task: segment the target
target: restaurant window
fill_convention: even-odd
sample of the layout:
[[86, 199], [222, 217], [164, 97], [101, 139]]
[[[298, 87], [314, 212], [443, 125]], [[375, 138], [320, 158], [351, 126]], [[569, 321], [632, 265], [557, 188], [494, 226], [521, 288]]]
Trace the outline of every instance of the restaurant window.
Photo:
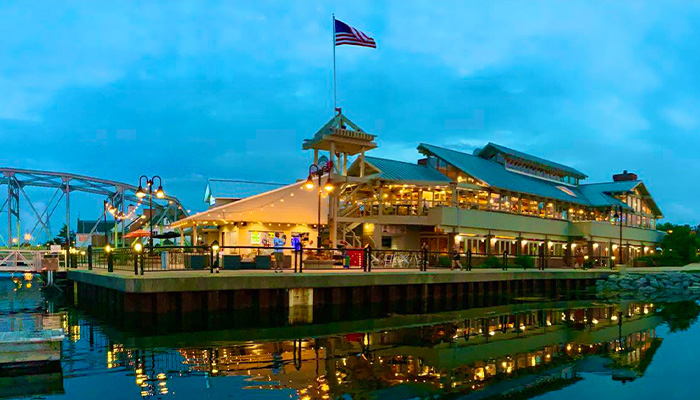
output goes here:
[[500, 194], [498, 193], [491, 193], [490, 196], [490, 206], [491, 210], [500, 210]]

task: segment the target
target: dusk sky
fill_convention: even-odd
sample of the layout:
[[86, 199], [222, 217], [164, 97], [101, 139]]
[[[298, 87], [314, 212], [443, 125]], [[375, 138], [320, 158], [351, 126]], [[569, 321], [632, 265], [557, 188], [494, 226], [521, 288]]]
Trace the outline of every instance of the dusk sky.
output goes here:
[[[304, 178], [312, 155], [301, 151], [301, 144], [332, 116], [332, 15], [376, 38], [378, 49], [344, 46], [337, 49], [338, 100], [345, 114], [365, 130], [378, 135], [379, 148], [371, 154], [415, 162], [417, 143], [424, 142], [469, 151], [490, 141], [578, 168], [590, 176], [588, 182], [610, 180], [612, 174], [626, 169], [639, 173], [669, 221], [698, 224], [700, 220], [694, 211], [700, 192], [697, 176], [700, 144], [700, 2], [545, 2], [467, 1], [221, 2], [94, 2], [3, 1], [0, 5], [0, 166], [72, 172], [132, 183], [143, 173], [162, 175], [166, 191], [179, 197], [189, 209], [200, 210], [207, 177], [289, 182]], [[102, 198], [93, 200], [100, 211]]]

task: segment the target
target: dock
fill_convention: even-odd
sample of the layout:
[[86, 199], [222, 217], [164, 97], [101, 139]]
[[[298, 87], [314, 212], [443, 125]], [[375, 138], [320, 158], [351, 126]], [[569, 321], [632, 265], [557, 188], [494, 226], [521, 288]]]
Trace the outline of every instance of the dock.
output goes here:
[[0, 369], [10, 367], [37, 365], [45, 363], [60, 361], [61, 357], [61, 348], [64, 337], [63, 331], [59, 329], [47, 329], [49, 330], [27, 331], [20, 331], [0, 332]]
[[123, 315], [172, 314], [198, 314], [204, 312], [224, 312], [246, 310], [256, 313], [274, 310], [282, 310], [290, 315], [290, 322], [312, 322], [314, 310], [326, 307], [350, 308], [355, 309], [378, 308], [385, 312], [421, 312], [467, 308], [487, 305], [489, 298], [534, 295], [554, 297], [566, 292], [584, 292], [598, 280], [618, 272], [610, 270], [574, 270], [570, 269], [528, 270], [481, 270], [465, 271], [435, 270], [426, 271], [397, 269], [367, 272], [360, 270], [332, 270], [307, 272], [300, 274], [289, 272], [277, 274], [272, 271], [222, 271], [216, 274], [205, 271], [172, 271], [154, 272], [138, 275], [124, 271], [85, 270], [75, 269], [68, 272], [74, 304], [82, 307], [106, 310], [110, 313]]

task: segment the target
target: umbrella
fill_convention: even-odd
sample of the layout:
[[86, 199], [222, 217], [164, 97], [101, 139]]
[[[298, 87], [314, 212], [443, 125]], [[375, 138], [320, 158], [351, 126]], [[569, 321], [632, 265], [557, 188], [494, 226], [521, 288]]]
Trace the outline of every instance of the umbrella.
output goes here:
[[159, 234], [155, 234], [153, 237], [153, 238], [158, 239], [166, 239], [179, 238], [180, 236], [179, 234], [173, 231], [170, 231]]
[[142, 230], [135, 230], [124, 235], [124, 238], [132, 238], [149, 237], [150, 233], [148, 231]]

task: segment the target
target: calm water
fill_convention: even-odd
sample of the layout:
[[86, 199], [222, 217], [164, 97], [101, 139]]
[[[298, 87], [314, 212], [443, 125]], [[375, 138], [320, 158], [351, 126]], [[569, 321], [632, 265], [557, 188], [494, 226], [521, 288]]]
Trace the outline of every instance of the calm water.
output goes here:
[[0, 397], [63, 399], [137, 399], [141, 398], [234, 399], [425, 399], [430, 398], [471, 399], [530, 398], [553, 399], [681, 399], [697, 397], [696, 378], [700, 365], [700, 325], [694, 323], [700, 309], [695, 303], [656, 304], [632, 302], [614, 303], [583, 301], [555, 302], [533, 301], [512, 305], [434, 314], [427, 316], [388, 316], [381, 319], [307, 326], [283, 326], [247, 330], [176, 333], [154, 336], [119, 330], [43, 296], [37, 282], [19, 275], [12, 279], [0, 276], [0, 331], [30, 329], [53, 317], [66, 333], [61, 364], [33, 376], [0, 376]]

